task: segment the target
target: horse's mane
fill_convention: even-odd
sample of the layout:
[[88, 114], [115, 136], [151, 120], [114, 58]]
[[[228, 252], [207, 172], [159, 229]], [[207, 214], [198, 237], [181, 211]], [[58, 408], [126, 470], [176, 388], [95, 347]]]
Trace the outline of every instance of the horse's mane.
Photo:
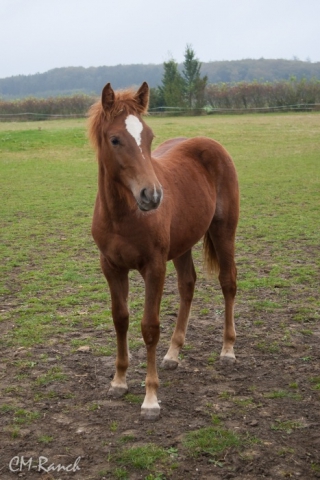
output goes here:
[[88, 114], [89, 119], [88, 122], [88, 131], [90, 140], [94, 147], [98, 148], [101, 143], [102, 126], [104, 122], [110, 122], [118, 115], [123, 112], [127, 114], [146, 114], [147, 112], [148, 106], [144, 107], [138, 101], [137, 97], [135, 96], [136, 92], [130, 88], [125, 90], [114, 91], [115, 97], [112, 107], [108, 111], [104, 110], [101, 100], [98, 101], [90, 107]]

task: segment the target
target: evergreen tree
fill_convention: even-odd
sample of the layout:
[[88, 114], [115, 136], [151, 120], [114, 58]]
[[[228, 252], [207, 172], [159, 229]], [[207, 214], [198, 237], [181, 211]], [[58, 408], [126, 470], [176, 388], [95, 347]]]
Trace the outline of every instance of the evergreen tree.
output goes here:
[[149, 106], [149, 110], [157, 109], [165, 104], [164, 100], [163, 95], [159, 87], [156, 88], [152, 87], [150, 89]]
[[162, 81], [162, 85], [159, 89], [163, 99], [166, 106], [179, 107], [184, 107], [184, 101], [185, 83], [183, 78], [178, 70], [178, 64], [172, 59], [167, 62], [164, 62], [164, 71]]
[[185, 59], [183, 65], [183, 75], [184, 79], [187, 104], [189, 108], [200, 108], [204, 106], [205, 102], [204, 96], [205, 90], [207, 84], [208, 76], [200, 77], [201, 64], [199, 60], [195, 57], [195, 53], [191, 46], [187, 45], [185, 53]]

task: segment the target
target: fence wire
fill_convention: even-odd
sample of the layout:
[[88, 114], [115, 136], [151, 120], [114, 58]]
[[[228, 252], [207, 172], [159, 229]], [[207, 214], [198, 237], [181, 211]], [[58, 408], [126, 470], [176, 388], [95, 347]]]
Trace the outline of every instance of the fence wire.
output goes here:
[[[216, 108], [212, 107], [196, 108], [166, 107], [158, 107], [149, 109], [148, 114], [152, 116], [182, 116], [203, 115], [226, 114], [266, 113], [290, 111], [316, 111], [320, 110], [320, 103], [316, 103], [312, 104], [301, 104], [276, 106], [260, 107], [238, 108], [223, 107]], [[15, 120], [41, 120], [52, 119], [75, 118], [84, 118], [88, 115], [86, 113], [62, 114], [56, 114], [32, 112], [21, 112], [19, 113], [0, 113], [0, 121]]]

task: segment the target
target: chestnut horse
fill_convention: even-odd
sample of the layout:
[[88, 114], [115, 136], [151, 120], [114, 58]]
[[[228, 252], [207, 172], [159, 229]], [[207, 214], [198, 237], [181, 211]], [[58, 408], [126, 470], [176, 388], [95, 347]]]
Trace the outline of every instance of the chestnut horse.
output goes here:
[[209, 271], [217, 270], [225, 302], [225, 319], [221, 360], [235, 362], [233, 347], [235, 342], [234, 313], [234, 300], [236, 292], [236, 268], [234, 260], [235, 235], [239, 214], [239, 196], [237, 176], [234, 165], [227, 151], [217, 142], [204, 137], [171, 139], [165, 142], [151, 154], [151, 144], [154, 136], [152, 130], [141, 118], [148, 110], [149, 88], [145, 81], [136, 93], [130, 90], [114, 92], [109, 83], [103, 88], [101, 100], [91, 107], [89, 121], [89, 136], [97, 152], [98, 162], [98, 190], [92, 224], [92, 235], [100, 251], [101, 266], [110, 288], [113, 319], [117, 337], [116, 373], [111, 383], [108, 395], [119, 397], [128, 391], [126, 376], [129, 360], [127, 336], [129, 317], [127, 304], [128, 294], [128, 273], [130, 269], [137, 269], [145, 281], [145, 304], [141, 327], [147, 353], [146, 393], [141, 409], [142, 417], [152, 420], [159, 418], [160, 410], [157, 395], [159, 383], [156, 364], [156, 349], [159, 338], [159, 313], [166, 272], [166, 262], [172, 259], [177, 272], [180, 301], [177, 322], [168, 351], [162, 363], [163, 368], [172, 369], [177, 368], [179, 352], [184, 343], [196, 277], [191, 252], [192, 247], [204, 236], [205, 261]]

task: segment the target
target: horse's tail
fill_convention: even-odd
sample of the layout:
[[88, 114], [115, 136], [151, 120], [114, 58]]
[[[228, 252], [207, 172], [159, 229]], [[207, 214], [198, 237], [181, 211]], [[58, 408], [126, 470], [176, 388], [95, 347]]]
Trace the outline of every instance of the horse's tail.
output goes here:
[[203, 245], [204, 261], [205, 266], [206, 270], [209, 275], [215, 274], [217, 275], [219, 274], [220, 268], [216, 251], [209, 233], [209, 231], [207, 231], [204, 237]]

